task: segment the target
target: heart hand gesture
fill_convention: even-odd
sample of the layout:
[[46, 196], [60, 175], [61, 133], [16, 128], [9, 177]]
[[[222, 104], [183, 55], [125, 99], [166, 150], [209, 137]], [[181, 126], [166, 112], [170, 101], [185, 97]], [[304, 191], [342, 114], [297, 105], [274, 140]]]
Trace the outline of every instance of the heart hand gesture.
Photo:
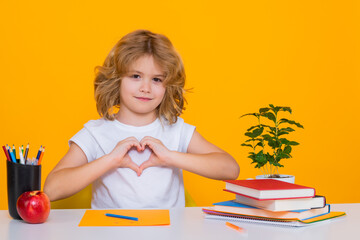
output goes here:
[[143, 151], [143, 148], [135, 137], [129, 137], [119, 142], [112, 151], [109, 155], [113, 160], [114, 164], [115, 162], [115, 167], [122, 168], [129, 168], [136, 172], [139, 177], [141, 173], [139, 166], [134, 162], [132, 160], [128, 154], [128, 153], [132, 148], [136, 148], [138, 152]]
[[[143, 138], [140, 143], [135, 137], [130, 137], [123, 140], [118, 143], [109, 155], [113, 161], [115, 165], [114, 167], [121, 168], [129, 168], [136, 172], [139, 177], [145, 169], [150, 167], [161, 166], [168, 166], [168, 160], [170, 157], [171, 151], [166, 148], [161, 141], [152, 137], [148, 136]], [[140, 152], [144, 151], [147, 146], [152, 152], [148, 160], [144, 162], [139, 166], [132, 160], [128, 153], [132, 148], [136, 148], [137, 151]]]
[[170, 157], [171, 151], [166, 148], [160, 140], [149, 136], [147, 136], [142, 139], [140, 143], [144, 150], [146, 148], [144, 147], [149, 147], [152, 152], [149, 159], [141, 164], [139, 168], [140, 168], [140, 173], [142, 173], [144, 169], [151, 167], [160, 166], [168, 166], [168, 160]]

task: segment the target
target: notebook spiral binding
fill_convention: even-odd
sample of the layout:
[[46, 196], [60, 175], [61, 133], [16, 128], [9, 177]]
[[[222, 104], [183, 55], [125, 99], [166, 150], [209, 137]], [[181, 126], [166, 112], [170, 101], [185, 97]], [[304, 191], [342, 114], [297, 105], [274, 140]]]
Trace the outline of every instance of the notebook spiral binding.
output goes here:
[[261, 224], [272, 225], [282, 227], [298, 227], [305, 226], [305, 224], [302, 224], [296, 221], [290, 221], [292, 222], [286, 221], [276, 221], [267, 219], [263, 219], [259, 220], [260, 219], [249, 218], [237, 216], [231, 216], [233, 217], [228, 216], [224, 216], [212, 214], [206, 214], [205, 218], [208, 219], [220, 220], [225, 221], [233, 221], [244, 222], [248, 223]]
[[293, 227], [299, 227], [308, 225], [295, 219], [271, 219], [262, 217], [248, 216], [244, 216], [232, 214], [228, 214], [214, 213], [205, 209], [202, 210], [205, 214], [205, 218], [209, 219], [213, 219], [231, 221], [229, 220], [235, 221], [239, 221], [251, 223], [264, 224], [269, 224], [278, 226]]

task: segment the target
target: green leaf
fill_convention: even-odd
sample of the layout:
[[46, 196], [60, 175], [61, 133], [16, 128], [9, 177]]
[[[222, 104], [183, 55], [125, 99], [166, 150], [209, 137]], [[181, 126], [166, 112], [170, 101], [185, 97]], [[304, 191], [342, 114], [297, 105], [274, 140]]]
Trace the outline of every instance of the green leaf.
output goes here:
[[279, 144], [275, 143], [277, 142], [271, 139], [267, 140], [268, 144], [271, 148], [275, 149], [278, 145]]
[[291, 141], [287, 144], [290, 145], [294, 146], [299, 145], [299, 143], [294, 141]]
[[263, 143], [262, 142], [258, 142], [255, 146], [255, 148], [258, 146], [263, 147]]
[[263, 116], [267, 118], [275, 123], [276, 123], [276, 118], [274, 114], [270, 112], [268, 112], [262, 115]]
[[274, 138], [275, 140], [275, 137], [273, 137], [268, 134], [266, 134], [262, 135], [262, 136], [265, 141], [273, 141]]
[[243, 144], [240, 145], [242, 146], [254, 148], [253, 147], [252, 145], [243, 143]]
[[266, 163], [257, 163], [255, 167], [255, 168], [259, 168], [263, 167]]
[[274, 156], [268, 153], [266, 153], [266, 157], [267, 159], [270, 163], [275, 161]]
[[258, 113], [249, 113], [245, 114], [239, 117], [241, 118], [245, 116], [254, 116], [258, 118], [260, 114]]
[[290, 141], [284, 138], [280, 138], [279, 140], [282, 144], [289, 145], [289, 143]]
[[276, 114], [283, 108], [281, 107], [278, 106], [274, 107], [273, 112], [274, 110], [275, 115]]
[[262, 164], [258, 163], [259, 168], [263, 167], [266, 163], [260, 163]]
[[[276, 131], [277, 130], [273, 131], [269, 130], [271, 131], [267, 131], [268, 133], [274, 136], [276, 136]], [[274, 127], [274, 129], [275, 129], [275, 128]]]
[[256, 126], [253, 126], [246, 130], [249, 131], [250, 131], [254, 129], [255, 128], [259, 127], [259, 125], [254, 125]]
[[277, 162], [273, 163], [274, 166], [280, 167], [284, 167], [284, 166]]
[[290, 107], [282, 107], [281, 109], [282, 111], [286, 111], [290, 113], [291, 115], [292, 111]]
[[264, 128], [262, 127], [254, 130], [253, 131], [252, 133], [254, 137], [255, 138], [259, 136], [263, 133]]
[[276, 127], [269, 127], [270, 131], [275, 134], [276, 132]]
[[256, 143], [257, 142], [261, 142], [262, 140], [263, 139], [256, 138], [252, 138], [247, 140], [246, 139], [245, 143], [252, 142], [252, 144]]
[[249, 138], [254, 138], [253, 135], [253, 133], [251, 132], [247, 132], [246, 131], [245, 136], [251, 137]]
[[246, 132], [245, 135], [246, 136], [251, 138], [251, 140], [255, 140], [255, 138], [261, 135], [262, 131], [258, 130], [256, 132], [255, 130], [252, 132]]
[[255, 154], [253, 153], [248, 153], [251, 154], [247, 157], [253, 160], [254, 162], [255, 160]]
[[275, 148], [280, 148], [282, 144], [279, 140], [276, 140], [275, 143]]
[[284, 131], [291, 132], [296, 131], [294, 129], [290, 127], [285, 127], [287, 128], [280, 128], [279, 131]]
[[279, 156], [278, 154], [276, 158], [278, 162], [279, 161], [282, 159], [286, 158], [286, 159], [291, 157], [287, 154], [283, 152], [279, 154]]
[[263, 139], [267, 141], [272, 141], [270, 140], [276, 139], [268, 134], [264, 134], [263, 137]]
[[287, 147], [286, 145], [283, 152], [287, 154], [290, 154], [292, 150], [291, 146], [287, 145]]
[[276, 133], [274, 132], [269, 131], [269, 133], [275, 137], [276, 135]]
[[266, 155], [264, 155], [262, 150], [256, 154], [255, 161], [258, 163], [262, 164], [267, 162], [267, 160]]
[[245, 135], [246, 136], [251, 138], [251, 140], [256, 140], [254, 139], [261, 135], [264, 129], [262, 128], [258, 128], [260, 129], [256, 129], [251, 132], [246, 132]]
[[278, 136], [285, 135], [285, 134], [289, 134], [289, 132], [285, 131], [278, 131]]
[[267, 108], [260, 108], [259, 110], [260, 114], [262, 114], [267, 112], [271, 109], [269, 108], [265, 107]]
[[273, 163], [276, 163], [274, 156], [268, 156], [267, 158], [269, 163], [273, 165], [275, 164]]
[[263, 124], [260, 125], [265, 128], [270, 128], [270, 126]]
[[283, 123], [287, 123], [293, 125], [295, 125], [300, 128], [304, 128], [301, 124], [296, 122], [292, 120], [287, 120], [289, 119], [282, 118], [281, 120], [280, 118], [279, 125]]

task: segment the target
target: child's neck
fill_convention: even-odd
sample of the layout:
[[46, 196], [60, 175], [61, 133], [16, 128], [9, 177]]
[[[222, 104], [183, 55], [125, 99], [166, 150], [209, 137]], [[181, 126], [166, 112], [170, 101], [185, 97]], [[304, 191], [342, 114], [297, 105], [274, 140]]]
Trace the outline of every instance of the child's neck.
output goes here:
[[138, 126], [144, 126], [150, 124], [156, 120], [157, 116], [152, 114], [146, 115], [135, 115], [121, 114], [120, 112], [116, 114], [115, 118], [120, 122], [127, 125]]

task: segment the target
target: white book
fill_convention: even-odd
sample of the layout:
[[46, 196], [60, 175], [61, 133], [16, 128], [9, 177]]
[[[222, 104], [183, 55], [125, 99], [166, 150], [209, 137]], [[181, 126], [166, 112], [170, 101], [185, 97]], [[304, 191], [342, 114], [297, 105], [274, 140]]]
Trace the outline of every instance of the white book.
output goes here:
[[326, 204], [326, 200], [324, 196], [317, 195], [317, 196], [310, 198], [289, 199], [269, 200], [258, 200], [244, 196], [240, 195], [236, 195], [236, 199], [233, 201], [240, 203], [272, 211], [287, 211], [305, 209], [323, 208]]

